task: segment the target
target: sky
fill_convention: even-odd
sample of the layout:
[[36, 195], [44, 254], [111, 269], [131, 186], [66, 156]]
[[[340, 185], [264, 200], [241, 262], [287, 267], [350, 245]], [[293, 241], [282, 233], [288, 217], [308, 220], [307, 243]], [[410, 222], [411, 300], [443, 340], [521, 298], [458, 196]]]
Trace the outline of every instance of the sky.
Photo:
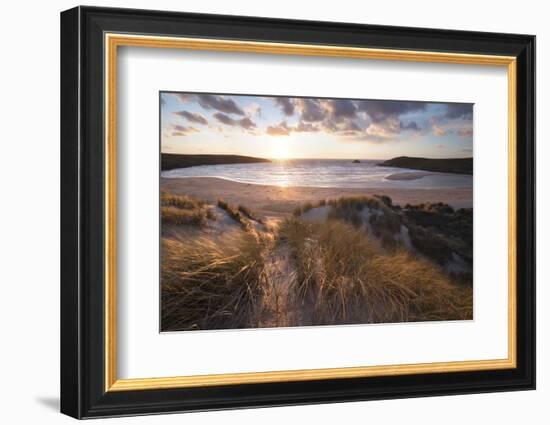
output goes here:
[[398, 156], [412, 156], [434, 158], [448, 158], [471, 157], [473, 144], [473, 104], [408, 101], [241, 95], [228, 95], [178, 92], [160, 92], [161, 120], [160, 125], [161, 147], [162, 153], [203, 154], [233, 154], [269, 158], [299, 158], [386, 159]]

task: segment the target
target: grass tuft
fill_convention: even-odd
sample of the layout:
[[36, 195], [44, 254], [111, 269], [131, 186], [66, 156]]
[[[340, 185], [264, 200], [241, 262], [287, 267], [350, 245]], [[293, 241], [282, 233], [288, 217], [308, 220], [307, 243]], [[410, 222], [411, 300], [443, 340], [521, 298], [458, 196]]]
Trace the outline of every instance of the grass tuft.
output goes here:
[[256, 215], [251, 209], [247, 207], [242, 205], [238, 205], [238, 211], [242, 214], [249, 219], [257, 222], [261, 224], [263, 224], [263, 220]]
[[293, 216], [295, 217], [299, 217], [304, 214], [313, 209], [316, 208], [322, 207], [327, 205], [327, 201], [326, 199], [322, 199], [316, 202], [307, 202], [303, 204], [296, 206], [293, 211]]
[[161, 191], [161, 219], [163, 224], [188, 225], [199, 227], [203, 227], [207, 225], [208, 220], [215, 220], [214, 214], [205, 202], [186, 195], [175, 195], [165, 191]]
[[257, 327], [261, 294], [265, 287], [265, 271], [264, 254], [267, 244], [242, 231], [236, 231], [217, 238], [171, 239], [163, 238], [162, 243], [161, 293], [162, 301], [161, 327], [163, 331], [205, 329], [225, 329]]
[[[373, 232], [374, 236], [380, 240], [385, 248], [390, 249], [394, 249], [399, 246], [395, 238], [396, 235], [400, 233], [403, 220], [402, 216], [393, 208], [391, 198], [384, 196], [359, 196], [355, 197], [344, 197], [329, 201], [330, 208], [328, 218], [342, 220], [358, 227], [368, 224], [369, 229]], [[368, 214], [365, 214], [365, 209]]]
[[375, 323], [434, 320], [456, 320], [472, 318], [472, 289], [458, 286], [429, 262], [414, 257], [405, 251], [389, 253], [382, 249], [378, 243], [370, 239], [365, 232], [359, 232], [351, 225], [341, 221], [331, 221], [322, 224], [306, 223], [298, 219], [289, 219], [282, 223], [280, 230], [281, 236], [280, 243], [288, 243], [296, 273], [296, 292], [309, 314], [310, 324]]
[[222, 209], [235, 221], [240, 224], [243, 230], [250, 230], [250, 223], [246, 220], [244, 215], [238, 210], [240, 209], [235, 208], [227, 202], [221, 199], [219, 199], [217, 203], [218, 207]]

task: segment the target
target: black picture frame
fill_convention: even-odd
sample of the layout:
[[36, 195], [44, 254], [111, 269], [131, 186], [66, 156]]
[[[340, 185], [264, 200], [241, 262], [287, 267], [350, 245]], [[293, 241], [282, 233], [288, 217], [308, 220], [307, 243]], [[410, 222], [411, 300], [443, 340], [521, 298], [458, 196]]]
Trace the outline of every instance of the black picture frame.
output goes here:
[[[61, 13], [61, 366], [61, 412], [76, 418], [81, 418], [321, 403], [535, 389], [535, 37], [530, 35], [488, 33], [276, 19], [89, 7], [77, 7]], [[104, 291], [104, 181], [105, 173], [103, 137], [104, 133], [104, 36], [106, 32], [130, 33], [287, 43], [302, 43], [322, 45], [514, 56], [517, 60], [517, 367], [512, 369], [288, 382], [111, 392], [105, 392]]]

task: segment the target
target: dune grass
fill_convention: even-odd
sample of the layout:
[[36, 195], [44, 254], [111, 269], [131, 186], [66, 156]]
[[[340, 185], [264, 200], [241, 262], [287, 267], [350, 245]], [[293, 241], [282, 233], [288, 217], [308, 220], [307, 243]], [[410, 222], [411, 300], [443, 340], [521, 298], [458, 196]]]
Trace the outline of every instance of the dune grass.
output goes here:
[[184, 225], [189, 225], [199, 227], [205, 226], [209, 220], [214, 220], [215, 217], [211, 210], [205, 202], [186, 195], [175, 195], [165, 191], [161, 191], [161, 219], [163, 224]]
[[190, 225], [199, 227], [203, 227], [207, 224], [207, 220], [206, 213], [201, 210], [191, 210], [181, 209], [174, 207], [161, 207], [161, 218], [164, 224], [185, 225]]
[[307, 202], [303, 204], [296, 206], [293, 211], [293, 216], [295, 217], [299, 217], [302, 215], [315, 208], [323, 207], [327, 205], [327, 200], [325, 199], [321, 199], [321, 200], [314, 202]]
[[[235, 207], [220, 199], [216, 205], [242, 226], [220, 234], [200, 233], [192, 236], [176, 232], [162, 239], [161, 297], [162, 301], [161, 326], [163, 331], [252, 328], [283, 323], [288, 326], [324, 325], [442, 320], [465, 320], [473, 317], [473, 298], [471, 286], [457, 283], [457, 279], [438, 265], [438, 258], [446, 259], [463, 233], [469, 231], [468, 224], [472, 217], [468, 211], [455, 211], [444, 204], [396, 207], [388, 197], [358, 196], [308, 203], [297, 208], [293, 215], [283, 220], [269, 235], [262, 231], [253, 231], [252, 222], [260, 220], [253, 211], [242, 205]], [[211, 206], [195, 198], [161, 193], [163, 223], [188, 224], [200, 227], [210, 218]], [[328, 206], [327, 221], [308, 222], [302, 215], [314, 208]], [[408, 250], [396, 237], [404, 224], [409, 228], [415, 249]], [[278, 285], [284, 285], [283, 298], [267, 296]], [[273, 318], [274, 312], [285, 312], [286, 318]], [[277, 299], [277, 308], [268, 305], [268, 299]]]
[[267, 247], [266, 243], [243, 231], [234, 231], [217, 238], [162, 239], [161, 296], [162, 302], [161, 327], [163, 331], [207, 329], [224, 329], [257, 327], [261, 294], [266, 285], [265, 263], [263, 255]]
[[455, 210], [448, 205], [441, 203], [427, 203], [413, 206], [408, 204], [403, 211], [407, 220], [410, 224], [411, 238], [414, 245], [419, 251], [431, 258], [439, 264], [443, 264], [451, 258], [453, 251], [470, 264], [473, 262], [473, 208]]
[[217, 206], [222, 209], [236, 222], [240, 224], [243, 230], [250, 230], [250, 223], [246, 220], [245, 216], [241, 211], [222, 199], [218, 199]]
[[322, 224], [305, 222], [294, 218], [281, 223], [279, 243], [288, 243], [297, 276], [295, 290], [305, 309], [309, 310], [310, 324], [379, 323], [434, 320], [459, 320], [472, 318], [472, 289], [458, 286], [429, 262], [414, 257], [404, 251], [388, 253], [375, 241], [369, 238], [366, 232], [359, 232], [354, 226], [338, 220], [332, 220]]
[[[444, 266], [453, 261], [454, 253], [471, 266], [473, 259], [473, 212], [472, 208], [455, 210], [450, 206], [443, 203], [428, 203], [416, 205], [407, 205], [403, 208], [392, 204], [391, 197], [375, 195], [373, 196], [354, 196], [328, 200], [329, 209], [327, 218], [341, 220], [351, 224], [356, 227], [360, 227], [369, 232], [381, 242], [385, 249], [392, 250], [403, 248], [400, 237], [403, 226], [407, 229], [412, 245], [417, 252], [429, 258], [439, 265]], [[299, 217], [316, 206], [310, 203], [295, 208], [294, 216]], [[471, 276], [465, 276], [466, 281], [471, 281]]]
[[265, 223], [264, 222], [258, 215], [249, 208], [243, 205], [238, 205], [238, 206], [237, 210], [246, 217], [250, 220], [256, 221], [257, 222], [261, 224]]
[[170, 206], [179, 208], [184, 209], [198, 209], [203, 207], [206, 205], [205, 201], [197, 199], [187, 195], [176, 195], [171, 193], [164, 190], [161, 190], [160, 194], [161, 198], [161, 206]]

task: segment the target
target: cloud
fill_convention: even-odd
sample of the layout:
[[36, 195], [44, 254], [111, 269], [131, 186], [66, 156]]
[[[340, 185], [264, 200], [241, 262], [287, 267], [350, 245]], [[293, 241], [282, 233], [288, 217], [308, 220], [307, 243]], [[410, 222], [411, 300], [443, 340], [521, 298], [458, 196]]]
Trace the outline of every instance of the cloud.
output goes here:
[[247, 130], [251, 130], [257, 127], [256, 126], [256, 125], [250, 118], [246, 117], [238, 121], [239, 125], [243, 128]]
[[204, 116], [198, 113], [188, 112], [190, 111], [181, 110], [183, 111], [174, 112], [174, 114], [182, 117], [186, 119], [191, 122], [192, 122], [199, 124], [206, 125], [209, 123], [208, 122]]
[[[395, 140], [404, 131], [420, 133], [422, 129], [416, 121], [403, 122], [400, 116], [412, 113], [425, 111], [427, 103], [421, 102], [399, 101], [364, 100], [354, 101], [355, 109], [354, 116], [364, 116], [361, 120], [363, 123], [364, 130], [359, 132], [350, 129], [345, 133], [357, 140], [364, 140], [372, 142], [381, 142]], [[351, 108], [347, 107], [347, 115], [352, 116]]]
[[287, 136], [291, 133], [292, 129], [292, 128], [288, 127], [288, 126], [285, 120], [277, 125], [273, 126], [268, 126], [266, 132], [268, 135], [273, 136]]
[[376, 123], [382, 122], [390, 118], [398, 117], [404, 114], [426, 110], [426, 102], [395, 101], [365, 100], [360, 100], [355, 102], [358, 110], [366, 113], [371, 120]]
[[326, 112], [322, 109], [319, 101], [315, 99], [296, 99], [297, 108], [300, 114], [300, 120], [306, 122], [320, 122], [324, 120], [326, 116]]
[[345, 133], [345, 135], [351, 135], [355, 132], [359, 132], [363, 130], [351, 119], [334, 119], [330, 118], [323, 121], [322, 124], [323, 129], [328, 132], [331, 133], [343, 135], [342, 133]]
[[319, 127], [310, 123], [305, 123], [301, 121], [293, 128], [293, 131], [298, 132], [317, 132], [320, 130]]
[[228, 114], [233, 114], [242, 116], [246, 115], [242, 108], [238, 106], [234, 100], [228, 97], [218, 95], [204, 94], [175, 93], [176, 97], [183, 103], [188, 103], [192, 101], [197, 101], [201, 107], [208, 110], [213, 109]]
[[473, 129], [471, 128], [461, 128], [457, 130], [457, 134], [461, 137], [465, 138], [469, 138], [473, 137]]
[[405, 124], [402, 122], [400, 122], [400, 126], [401, 130], [417, 131], [421, 131], [421, 129], [419, 125], [414, 121], [410, 121], [409, 123]]
[[[307, 98], [285, 97], [244, 97], [204, 94], [173, 93], [182, 102], [193, 102], [212, 112], [202, 114], [183, 110], [175, 113], [185, 119], [191, 124], [210, 125], [213, 130], [218, 126], [227, 132], [231, 127], [254, 135], [287, 136], [293, 133], [303, 134], [321, 132], [335, 136], [342, 140], [375, 142], [379, 143], [406, 140], [424, 135], [432, 134], [439, 137], [448, 136], [461, 137], [465, 139], [472, 138], [472, 127], [471, 123], [473, 108], [472, 104], [432, 104], [428, 102]], [[280, 110], [284, 120], [280, 121], [273, 121], [272, 114], [275, 109]], [[273, 105], [264, 106], [264, 116], [258, 99], [269, 100]]]
[[295, 126], [291, 126], [285, 121], [273, 126], [268, 127], [266, 133], [270, 135], [288, 135], [292, 132], [317, 132], [321, 130], [334, 135], [362, 140], [370, 140], [381, 141], [395, 139], [402, 131], [421, 132], [421, 126], [415, 121], [404, 122], [399, 119], [400, 115], [411, 112], [420, 111], [426, 109], [426, 104], [418, 102], [404, 102], [337, 99], [278, 98], [274, 102], [282, 109], [285, 114], [297, 113], [299, 121]]
[[222, 112], [218, 112], [213, 115], [216, 120], [217, 120], [223, 124], [234, 127], [237, 126], [243, 129], [248, 130], [256, 129], [256, 125], [249, 117], [245, 117], [241, 119], [234, 119], [225, 114], [221, 113]]
[[326, 132], [337, 133], [351, 133], [362, 130], [354, 120], [357, 116], [357, 107], [354, 101], [345, 99], [303, 99], [301, 98], [294, 101], [299, 117], [299, 124], [295, 127], [294, 131], [302, 132], [311, 131], [319, 131], [319, 124]]
[[295, 109], [295, 105], [293, 99], [285, 97], [277, 97], [273, 99], [275, 100], [274, 101], [277, 106], [281, 108], [283, 114], [290, 117], [290, 116], [294, 115]]
[[447, 134], [447, 130], [435, 124], [433, 124], [432, 127], [432, 133], [436, 136], [441, 137], [446, 135]]
[[452, 103], [446, 105], [447, 107], [446, 111], [443, 116], [444, 118], [449, 119], [458, 119], [471, 120], [473, 117], [473, 104], [457, 104]]
[[221, 112], [228, 114], [233, 114], [243, 116], [246, 114], [237, 104], [233, 99], [226, 97], [215, 95], [206, 95], [202, 94], [200, 95], [196, 95], [199, 104], [205, 109], [214, 109]]
[[226, 125], [233, 126], [237, 125], [237, 120], [235, 120], [227, 115], [219, 112], [218, 112], [213, 115], [215, 119], [216, 119], [220, 122]]
[[433, 134], [440, 137], [448, 135], [457, 135], [462, 138], [471, 139], [473, 135], [473, 128], [470, 126], [465, 126], [459, 123], [451, 121], [439, 124], [436, 119], [431, 128]]
[[266, 134], [273, 136], [289, 136], [292, 132], [301, 133], [317, 132], [321, 130], [319, 126], [313, 124], [300, 121], [297, 125], [293, 126], [289, 126], [286, 121], [283, 121], [278, 124], [273, 126], [268, 126], [266, 130]]
[[380, 123], [373, 123], [368, 126], [366, 130], [366, 135], [375, 137], [379, 141], [386, 140], [395, 138], [400, 133], [401, 129], [401, 122], [396, 118], [392, 118]]
[[258, 103], [252, 102], [254, 103], [249, 104], [245, 109], [246, 114], [251, 117], [257, 116], [261, 117], [262, 115], [262, 111], [261, 107]]
[[389, 132], [383, 127], [373, 124], [363, 132], [351, 134], [348, 140], [356, 142], [361, 142], [374, 143], [378, 144], [399, 141], [399, 135], [394, 134]]
[[325, 100], [321, 102], [325, 108], [330, 114], [331, 118], [337, 120], [345, 118], [352, 119], [356, 117], [357, 107], [353, 101], [345, 99], [335, 99], [331, 100]]
[[473, 135], [472, 121], [473, 117], [473, 105], [471, 104], [449, 103], [451, 104], [444, 104], [444, 111], [438, 115], [434, 115], [430, 118], [432, 125], [431, 130], [434, 135], [440, 137], [448, 135], [456, 135], [462, 138], [471, 139]]
[[291, 130], [298, 132], [317, 131], [322, 129], [328, 132], [343, 135], [353, 135], [354, 132], [361, 131], [360, 127], [354, 120], [357, 116], [357, 107], [354, 101], [345, 99], [303, 99], [301, 98], [294, 101], [298, 112], [299, 124]]
[[[334, 123], [339, 124], [346, 121], [357, 119], [359, 111], [365, 113], [372, 122], [379, 123], [396, 118], [404, 114], [413, 112], [422, 111], [426, 109], [426, 103], [422, 102], [392, 101], [364, 100], [332, 99], [296, 99], [295, 103], [300, 115], [301, 121], [308, 122], [318, 122], [325, 121], [329, 119]], [[407, 129], [413, 129], [412, 126]], [[330, 127], [330, 124], [325, 124]]]
[[183, 103], [187, 103], [191, 102], [194, 98], [194, 96], [193, 94], [183, 93], [174, 93], [174, 95], [179, 101]]
[[194, 127], [189, 126], [173, 125], [172, 128], [171, 136], [186, 136], [192, 133], [199, 132], [199, 130]]
[[340, 131], [361, 131], [361, 129], [355, 122], [351, 120], [348, 120], [343, 123], [343, 124], [339, 126]]

